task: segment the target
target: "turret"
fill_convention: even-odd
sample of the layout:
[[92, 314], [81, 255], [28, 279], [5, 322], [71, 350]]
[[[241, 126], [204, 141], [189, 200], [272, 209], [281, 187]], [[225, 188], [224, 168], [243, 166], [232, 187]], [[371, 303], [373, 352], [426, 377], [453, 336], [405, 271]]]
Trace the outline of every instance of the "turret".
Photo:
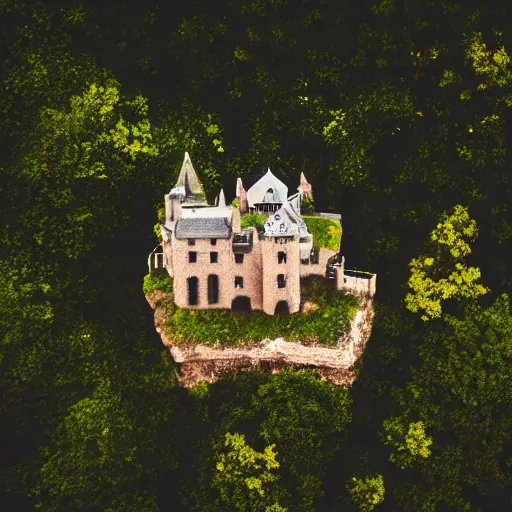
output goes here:
[[240, 214], [243, 215], [248, 212], [248, 207], [247, 194], [243, 186], [243, 184], [241, 178], [237, 178], [236, 192], [236, 196], [238, 200], [239, 204]]

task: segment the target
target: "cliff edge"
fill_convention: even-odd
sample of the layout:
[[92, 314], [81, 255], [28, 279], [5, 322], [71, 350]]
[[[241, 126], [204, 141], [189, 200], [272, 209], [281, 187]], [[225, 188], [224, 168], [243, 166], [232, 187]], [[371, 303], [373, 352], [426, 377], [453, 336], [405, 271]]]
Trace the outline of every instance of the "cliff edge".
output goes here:
[[256, 370], [260, 369], [275, 372], [287, 368], [308, 368], [317, 370], [322, 377], [339, 385], [351, 385], [356, 377], [354, 366], [362, 354], [370, 336], [374, 314], [373, 298], [359, 296], [359, 307], [350, 327], [350, 331], [342, 336], [335, 347], [316, 344], [303, 345], [299, 343], [285, 341], [282, 337], [273, 340], [264, 339], [260, 342], [247, 347], [213, 347], [202, 344], [180, 345], [173, 344], [172, 335], [164, 330], [166, 312], [165, 305], [173, 300], [172, 293], [166, 293], [158, 290], [145, 294], [146, 299], [153, 310], [155, 327], [161, 338], [164, 345], [168, 347], [178, 367], [177, 377], [180, 385], [188, 389], [202, 380], [212, 383], [217, 380], [223, 372]]

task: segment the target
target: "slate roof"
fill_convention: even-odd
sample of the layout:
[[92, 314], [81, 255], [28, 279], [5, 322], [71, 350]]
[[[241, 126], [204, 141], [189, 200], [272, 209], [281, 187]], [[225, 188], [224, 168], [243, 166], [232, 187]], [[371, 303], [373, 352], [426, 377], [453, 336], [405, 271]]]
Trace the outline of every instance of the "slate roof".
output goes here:
[[226, 217], [208, 218], [203, 218], [181, 218], [177, 221], [175, 235], [177, 239], [194, 238], [230, 238], [231, 228], [227, 218]]
[[[255, 203], [262, 203], [266, 202], [281, 203], [285, 201], [288, 193], [288, 187], [271, 173], [269, 168], [268, 172], [251, 187], [247, 191], [247, 199], [250, 208], [254, 207]], [[266, 193], [270, 187], [274, 191], [270, 198]]]

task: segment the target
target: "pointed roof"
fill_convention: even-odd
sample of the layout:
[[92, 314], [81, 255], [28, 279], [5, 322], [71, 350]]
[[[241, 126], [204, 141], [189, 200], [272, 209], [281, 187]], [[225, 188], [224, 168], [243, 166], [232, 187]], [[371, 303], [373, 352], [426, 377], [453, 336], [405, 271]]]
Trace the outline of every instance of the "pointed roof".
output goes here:
[[[270, 168], [268, 168], [268, 172], [247, 191], [247, 198], [249, 207], [254, 207], [255, 203], [271, 202], [276, 203], [281, 203], [285, 201], [287, 196], [288, 187], [271, 173]], [[273, 192], [267, 194], [270, 188]]]
[[312, 187], [306, 179], [303, 172], [301, 172], [300, 179], [300, 184], [298, 188], [297, 186], [297, 190], [301, 193], [308, 195], [312, 194]]
[[186, 192], [187, 197], [196, 195], [197, 199], [202, 198], [206, 203], [206, 199], [202, 185], [194, 169], [188, 152], [185, 152], [183, 163], [176, 183], [174, 188], [184, 187]]
[[226, 204], [225, 197], [223, 189], [221, 189], [217, 205], [219, 207], [226, 207]]
[[281, 208], [267, 218], [264, 227], [266, 236], [279, 236], [294, 235], [298, 234], [303, 237], [308, 235], [307, 227], [303, 219], [295, 211], [292, 206], [288, 201], [285, 201]]
[[241, 198], [243, 193], [245, 193], [245, 192], [241, 178], [237, 178], [236, 189], [236, 193], [235, 197]]

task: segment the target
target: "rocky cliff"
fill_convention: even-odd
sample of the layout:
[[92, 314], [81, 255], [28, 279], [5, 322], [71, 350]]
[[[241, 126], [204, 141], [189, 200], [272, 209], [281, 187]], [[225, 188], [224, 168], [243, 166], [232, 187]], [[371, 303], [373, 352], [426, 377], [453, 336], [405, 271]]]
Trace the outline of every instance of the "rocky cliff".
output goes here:
[[317, 370], [322, 377], [338, 384], [352, 384], [355, 378], [354, 366], [362, 354], [370, 335], [374, 315], [373, 298], [361, 297], [359, 308], [352, 322], [350, 331], [340, 338], [336, 347], [328, 347], [317, 344], [304, 345], [279, 338], [274, 340], [266, 339], [249, 347], [214, 347], [201, 344], [182, 346], [172, 342], [172, 333], [165, 332], [163, 327], [165, 320], [165, 304], [172, 300], [172, 295], [159, 291], [155, 291], [145, 295], [147, 300], [154, 312], [155, 327], [163, 342], [169, 349], [178, 366], [178, 379], [181, 385], [188, 388], [193, 386], [202, 380], [213, 382], [217, 380], [222, 372], [231, 371], [243, 371], [263, 369], [275, 372], [285, 368], [311, 368]]

